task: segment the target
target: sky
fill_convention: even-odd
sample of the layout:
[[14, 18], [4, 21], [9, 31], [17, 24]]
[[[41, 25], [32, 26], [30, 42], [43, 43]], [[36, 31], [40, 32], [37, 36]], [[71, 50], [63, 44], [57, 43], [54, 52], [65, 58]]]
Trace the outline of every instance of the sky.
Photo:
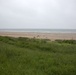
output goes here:
[[15, 29], [19, 28], [17, 29], [31, 28], [52, 29], [76, 29], [76, 0], [0, 0], [0, 29]]

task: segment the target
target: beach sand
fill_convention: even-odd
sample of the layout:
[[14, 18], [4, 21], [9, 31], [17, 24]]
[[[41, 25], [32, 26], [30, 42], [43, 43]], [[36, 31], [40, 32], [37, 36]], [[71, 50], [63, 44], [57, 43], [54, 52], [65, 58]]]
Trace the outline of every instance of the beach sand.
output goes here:
[[32, 38], [45, 39], [56, 40], [60, 39], [61, 40], [76, 40], [76, 33], [39, 33], [35, 32], [37, 33], [31, 32], [0, 32], [0, 36], [4, 36], [17, 37], [25, 37]]

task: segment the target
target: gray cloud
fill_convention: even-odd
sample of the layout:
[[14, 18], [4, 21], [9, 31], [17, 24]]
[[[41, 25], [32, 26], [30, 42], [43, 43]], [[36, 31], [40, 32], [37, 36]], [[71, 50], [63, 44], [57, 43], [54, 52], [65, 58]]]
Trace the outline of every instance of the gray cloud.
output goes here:
[[0, 28], [69, 28], [70, 30], [70, 28], [74, 29], [72, 28], [76, 29], [76, 0], [0, 0]]

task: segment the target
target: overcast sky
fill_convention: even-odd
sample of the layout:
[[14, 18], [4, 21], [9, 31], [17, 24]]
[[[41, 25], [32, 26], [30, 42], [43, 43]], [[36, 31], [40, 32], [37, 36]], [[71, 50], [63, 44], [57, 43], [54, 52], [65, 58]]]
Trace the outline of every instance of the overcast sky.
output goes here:
[[62, 28], [63, 29], [76, 29], [76, 0], [0, 0], [0, 29], [3, 28], [46, 28], [53, 29], [51, 28], [56, 29], [56, 28], [58, 29]]

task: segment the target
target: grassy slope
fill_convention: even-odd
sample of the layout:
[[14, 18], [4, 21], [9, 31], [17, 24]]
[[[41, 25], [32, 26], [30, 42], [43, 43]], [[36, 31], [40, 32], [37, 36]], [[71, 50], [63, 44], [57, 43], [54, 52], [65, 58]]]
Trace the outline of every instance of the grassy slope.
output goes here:
[[62, 41], [57, 42], [59, 41], [51, 42], [47, 42], [47, 40], [30, 39], [26, 38], [16, 38], [4, 37], [0, 37], [0, 75], [76, 75], [76, 45], [74, 40], [74, 44], [73, 41], [69, 43], [64, 41], [60, 42]]

